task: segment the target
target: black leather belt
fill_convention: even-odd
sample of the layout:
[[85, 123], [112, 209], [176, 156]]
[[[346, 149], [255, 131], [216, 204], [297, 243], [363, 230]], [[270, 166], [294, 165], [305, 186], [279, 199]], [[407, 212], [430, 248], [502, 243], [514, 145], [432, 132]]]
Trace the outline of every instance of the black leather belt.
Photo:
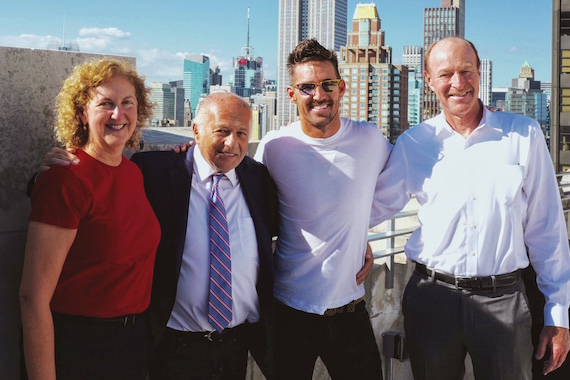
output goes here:
[[422, 264], [416, 263], [415, 270], [422, 274], [440, 281], [456, 286], [457, 289], [468, 290], [491, 290], [496, 291], [497, 288], [505, 287], [513, 285], [521, 278], [521, 271], [517, 270], [513, 272], [505, 274], [482, 277], [465, 277], [455, 276], [435, 271], [433, 271]]
[[247, 329], [252, 324], [246, 322], [233, 328], [225, 328], [222, 332], [212, 331], [208, 331], [196, 332], [175, 330], [167, 327], [166, 333], [170, 335], [172, 339], [176, 340], [184, 344], [190, 344], [199, 341], [203, 341], [220, 342], [238, 338], [247, 334]]
[[80, 316], [61, 313], [56, 312], [52, 312], [54, 319], [57, 320], [76, 323], [89, 324], [100, 324], [117, 325], [121, 325], [126, 326], [134, 324], [138, 317], [139, 319], [142, 314], [129, 315], [117, 317], [109, 318], [100, 318], [85, 316]]
[[352, 301], [347, 304], [340, 307], [328, 309], [324, 312], [323, 316], [332, 316], [339, 313], [345, 313], [343, 312], [351, 313], [356, 311], [356, 306], [364, 300], [364, 297], [361, 297], [357, 299]]

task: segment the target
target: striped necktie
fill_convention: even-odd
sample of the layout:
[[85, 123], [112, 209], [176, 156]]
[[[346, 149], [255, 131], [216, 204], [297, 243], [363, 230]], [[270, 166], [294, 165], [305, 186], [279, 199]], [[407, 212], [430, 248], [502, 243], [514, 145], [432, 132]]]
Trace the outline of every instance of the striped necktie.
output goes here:
[[220, 196], [219, 187], [219, 182], [225, 176], [222, 174], [212, 175], [212, 187], [210, 201], [210, 281], [209, 304], [209, 321], [216, 330], [220, 332], [229, 325], [232, 319], [232, 301], [231, 278], [231, 258], [229, 240], [229, 233], [225, 208], [223, 201]]

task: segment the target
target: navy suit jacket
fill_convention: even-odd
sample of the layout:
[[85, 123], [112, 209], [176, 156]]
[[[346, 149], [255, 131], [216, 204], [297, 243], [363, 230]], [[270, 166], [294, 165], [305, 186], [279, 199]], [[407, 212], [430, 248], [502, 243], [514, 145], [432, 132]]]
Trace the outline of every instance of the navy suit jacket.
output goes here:
[[[140, 167], [143, 175], [146, 194], [161, 226], [161, 239], [157, 252], [149, 317], [151, 332], [151, 345], [155, 345], [162, 334], [172, 310], [176, 293], [187, 229], [187, 220], [193, 216], [188, 215], [193, 171], [193, 146], [186, 154], [169, 151], [156, 151], [136, 153], [130, 159]], [[246, 156], [235, 169], [254, 224], [260, 261], [257, 288], [260, 304], [261, 319], [271, 321], [273, 277], [272, 237], [276, 235], [278, 222], [276, 188], [265, 166]]]

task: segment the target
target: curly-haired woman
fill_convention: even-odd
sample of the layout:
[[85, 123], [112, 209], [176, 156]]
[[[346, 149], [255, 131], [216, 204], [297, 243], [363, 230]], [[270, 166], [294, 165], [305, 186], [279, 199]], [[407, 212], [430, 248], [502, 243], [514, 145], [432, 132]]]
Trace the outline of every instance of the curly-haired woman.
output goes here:
[[155, 256], [160, 236], [160, 227], [144, 192], [142, 175], [136, 165], [122, 155], [124, 147], [137, 147], [141, 135], [140, 130], [150, 116], [152, 106], [144, 80], [127, 62], [104, 58], [79, 64], [65, 81], [56, 101], [56, 121], [55, 132], [58, 140], [68, 148], [76, 148], [80, 161], [78, 165], [54, 166], [37, 180], [31, 196], [32, 204], [20, 294], [26, 366], [29, 379], [74, 379], [144, 379], [146, 375], [146, 322], [143, 314], [149, 305]]

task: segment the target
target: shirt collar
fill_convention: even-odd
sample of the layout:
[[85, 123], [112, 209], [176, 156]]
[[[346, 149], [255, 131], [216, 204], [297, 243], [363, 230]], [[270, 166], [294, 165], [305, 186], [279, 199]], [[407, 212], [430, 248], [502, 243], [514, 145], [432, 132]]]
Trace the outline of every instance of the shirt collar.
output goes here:
[[[211, 176], [217, 174], [209, 164], [204, 158], [200, 151], [199, 147], [196, 145], [193, 153], [194, 157], [194, 173], [198, 175], [197, 181], [202, 182], [211, 181]], [[230, 181], [233, 187], [237, 184], [237, 177], [235, 168], [225, 173], [223, 173]]]
[[496, 117], [495, 112], [500, 112], [502, 111], [497, 111], [493, 112], [488, 110], [486, 106], [484, 106], [483, 109], [483, 116], [481, 121], [479, 125], [479, 127], [488, 127], [500, 133], [504, 132], [503, 131], [500, 124], [497, 120]]
[[[487, 127], [500, 133], [502, 133], [502, 130], [500, 126], [495, 117], [494, 112], [489, 111], [485, 105], [481, 105], [483, 106], [483, 115], [479, 124], [473, 132], [479, 129], [483, 129]], [[435, 123], [435, 132], [436, 136], [437, 136], [444, 131], [451, 134], [455, 132], [452, 127], [448, 124], [442, 111], [439, 115], [436, 116]]]

